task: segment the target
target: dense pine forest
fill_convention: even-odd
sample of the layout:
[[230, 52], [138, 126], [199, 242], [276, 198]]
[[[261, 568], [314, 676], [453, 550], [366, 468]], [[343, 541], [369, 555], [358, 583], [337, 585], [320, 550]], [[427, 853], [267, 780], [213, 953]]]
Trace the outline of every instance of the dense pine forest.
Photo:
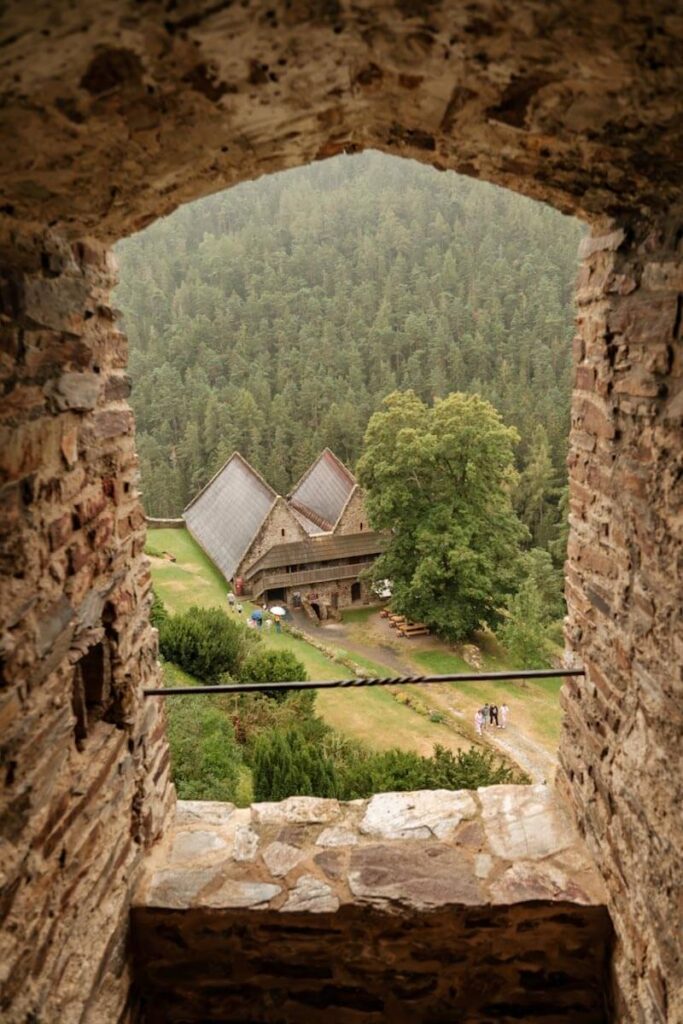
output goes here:
[[544, 206], [492, 186], [371, 152], [360, 156], [342, 157], [242, 185], [193, 204], [118, 245], [120, 283], [116, 297], [130, 341], [130, 359], [145, 507], [151, 515], [176, 515], [236, 447], [283, 493], [326, 444], [353, 468], [359, 456], [367, 421], [390, 391], [411, 388], [425, 402], [457, 390], [478, 393], [493, 403], [522, 436], [516, 455], [521, 476], [515, 503], [537, 547], [560, 545], [569, 403], [573, 287], [581, 225]]

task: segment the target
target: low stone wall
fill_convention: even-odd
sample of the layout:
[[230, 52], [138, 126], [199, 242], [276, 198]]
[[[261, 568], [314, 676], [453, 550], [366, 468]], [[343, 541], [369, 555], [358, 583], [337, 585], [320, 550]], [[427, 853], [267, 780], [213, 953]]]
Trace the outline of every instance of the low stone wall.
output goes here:
[[182, 529], [186, 526], [184, 519], [180, 518], [162, 518], [146, 517], [146, 522], [148, 530], [151, 530], [165, 528]]
[[550, 787], [498, 786], [473, 792], [430, 791], [383, 795], [347, 803], [301, 796], [239, 810], [229, 804], [180, 802], [174, 826], [149, 859], [132, 909], [138, 983], [145, 997], [148, 1024], [207, 1021], [314, 1022], [513, 1021], [598, 1022], [607, 1020], [606, 980], [611, 931], [602, 885], [574, 828]]

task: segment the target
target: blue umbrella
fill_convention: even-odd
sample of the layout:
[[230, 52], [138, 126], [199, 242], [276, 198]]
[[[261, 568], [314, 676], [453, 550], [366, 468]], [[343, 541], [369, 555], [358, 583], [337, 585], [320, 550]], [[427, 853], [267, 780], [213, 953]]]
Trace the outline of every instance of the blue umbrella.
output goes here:
[[262, 612], [259, 609], [255, 610], [251, 613], [250, 618], [256, 621], [258, 621], [262, 620], [263, 616]]

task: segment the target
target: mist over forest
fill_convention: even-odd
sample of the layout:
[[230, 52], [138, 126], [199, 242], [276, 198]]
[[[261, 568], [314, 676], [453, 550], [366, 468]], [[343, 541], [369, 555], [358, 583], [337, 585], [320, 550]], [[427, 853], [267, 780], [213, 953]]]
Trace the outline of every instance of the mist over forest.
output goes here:
[[454, 391], [479, 393], [493, 404], [522, 437], [515, 456], [521, 477], [515, 504], [536, 545], [551, 549], [561, 539], [569, 410], [573, 291], [582, 224], [542, 205], [496, 187], [369, 151], [362, 155], [337, 158], [242, 185], [187, 206], [117, 246], [121, 277], [116, 296], [130, 341], [130, 363], [145, 507], [149, 515], [175, 516], [236, 448], [283, 494], [326, 445], [353, 468], [360, 453], [366, 424], [389, 392], [411, 388], [426, 402]]

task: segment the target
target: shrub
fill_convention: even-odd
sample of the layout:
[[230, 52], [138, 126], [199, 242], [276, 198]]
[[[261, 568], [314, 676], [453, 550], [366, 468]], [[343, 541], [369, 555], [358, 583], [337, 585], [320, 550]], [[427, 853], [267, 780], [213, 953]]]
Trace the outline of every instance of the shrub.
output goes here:
[[[308, 677], [305, 667], [292, 652], [285, 650], [274, 650], [260, 647], [253, 650], [244, 661], [239, 671], [239, 680], [246, 682], [255, 682], [264, 683], [271, 682], [306, 681]], [[267, 693], [267, 696], [281, 700], [285, 699], [290, 695], [288, 691]]]
[[172, 616], [162, 623], [160, 630], [160, 651], [166, 659], [173, 662], [191, 674], [210, 685], [218, 684], [224, 674], [234, 676], [250, 646], [257, 642], [257, 638], [249, 636], [245, 626], [230, 619], [224, 611], [214, 608], [202, 608], [194, 606], [186, 612]]
[[243, 773], [242, 756], [229, 718], [220, 710], [212, 705], [213, 698], [188, 697], [175, 697], [169, 709], [168, 733], [173, 779], [180, 799], [216, 800], [237, 802], [243, 787]]
[[150, 611], [150, 623], [156, 628], [160, 630], [162, 626], [169, 618], [169, 614], [162, 600], [154, 589], [152, 592], [152, 605]]
[[313, 795], [332, 798], [338, 794], [333, 763], [324, 754], [320, 744], [309, 742], [299, 728], [285, 730], [271, 730], [261, 735], [256, 742], [253, 775], [254, 799], [258, 801], [280, 800], [293, 795]]

